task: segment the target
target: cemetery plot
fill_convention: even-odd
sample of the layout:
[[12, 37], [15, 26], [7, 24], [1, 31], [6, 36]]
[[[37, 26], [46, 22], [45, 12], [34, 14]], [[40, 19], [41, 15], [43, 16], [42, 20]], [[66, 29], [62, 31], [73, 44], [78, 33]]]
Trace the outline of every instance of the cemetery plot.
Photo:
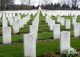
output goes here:
[[[71, 47], [72, 47], [78, 50], [79, 52], [80, 50], [80, 44], [77, 43], [80, 43], [80, 34], [78, 29], [79, 29], [79, 23], [78, 26], [78, 27], [75, 27], [76, 26], [72, 23], [76, 23], [76, 24], [80, 22], [77, 22], [77, 19], [78, 21], [80, 16], [78, 16], [78, 19], [77, 17], [76, 22], [74, 21], [73, 20], [73, 16], [54, 16], [53, 14], [51, 17], [51, 13], [49, 16], [45, 14], [46, 13], [42, 11], [42, 13], [40, 12], [41, 13], [37, 13], [37, 11], [35, 15], [35, 13], [23, 13], [25, 12], [18, 13], [14, 12], [13, 14], [11, 13], [9, 14], [12, 14], [13, 18], [12, 16], [13, 20], [12, 20], [10, 20], [11, 18], [11, 16], [9, 20], [9, 18], [7, 18], [9, 15], [8, 11], [6, 14], [6, 19], [5, 21], [4, 19], [5, 23], [3, 24], [7, 23], [7, 25], [3, 25], [3, 28], [2, 27], [2, 21], [0, 24], [0, 51], [3, 51], [1, 52], [0, 53], [1, 54], [0, 57], [4, 56], [2, 57], [21, 57], [28, 56], [28, 55], [32, 57], [41, 57], [49, 52], [53, 54], [55, 53], [56, 56], [59, 56], [61, 51], [62, 54], [62, 50], [63, 51]], [[7, 34], [9, 35], [6, 36], [4, 38], [5, 42], [4, 40], [4, 44], [10, 44], [12, 45], [7, 45], [5, 46], [1, 43], [3, 43], [3, 39], [2, 35], [5, 35]], [[6, 30], [8, 32], [6, 33], [5, 34], [5, 30], [4, 28], [6, 27], [6, 29], [9, 25], [11, 27], [11, 31]], [[15, 28], [16, 31], [17, 27], [19, 28], [18, 33], [14, 33], [13, 25], [16, 24], [14, 28]], [[59, 24], [59, 28], [58, 29], [54, 27], [57, 25], [55, 24]], [[14, 23], [12, 23], [13, 21], [18, 22], [18, 24]], [[56, 37], [52, 36], [54, 35], [54, 30], [55, 32], [55, 36], [56, 34]], [[77, 31], [75, 35], [76, 28], [77, 28], [78, 32]], [[58, 33], [56, 33], [56, 32], [60, 32], [59, 33], [59, 38], [58, 35], [57, 37]], [[17, 19], [18, 20], [14, 20], [15, 19], [16, 19], [15, 16], [17, 16]], [[46, 21], [46, 17], [50, 19], [48, 19]], [[1, 32], [4, 30], [4, 34]], [[59, 17], [62, 19], [58, 20]], [[19, 27], [17, 26], [19, 23]], [[53, 39], [56, 38], [57, 38], [58, 37], [58, 39]], [[9, 37], [6, 39], [7, 36]], [[76, 18], [75, 16], [74, 20]], [[60, 34], [61, 31], [61, 36]], [[64, 18], [64, 22], [63, 20]], [[37, 41], [36, 39], [37, 37]], [[5, 41], [7, 40], [7, 42]], [[71, 44], [70, 42], [71, 40]], [[60, 48], [61, 46], [61, 50]], [[39, 14], [39, 17], [38, 15]], [[24, 37], [23, 36], [24, 34]], [[24, 42], [23, 40], [24, 39]]]

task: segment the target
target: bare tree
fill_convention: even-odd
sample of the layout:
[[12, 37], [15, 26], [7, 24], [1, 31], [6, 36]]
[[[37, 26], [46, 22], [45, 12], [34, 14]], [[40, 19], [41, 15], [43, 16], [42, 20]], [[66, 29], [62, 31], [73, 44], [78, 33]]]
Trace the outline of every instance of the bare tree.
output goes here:
[[30, 0], [28, 1], [28, 5], [30, 5]]
[[72, 5], [76, 6], [77, 2], [77, 0], [72, 0]]
[[1, 9], [1, 1], [3, 0], [0, 0], [0, 11]]
[[14, 0], [0, 0], [1, 9], [4, 10], [6, 9], [7, 5], [12, 4], [12, 1]]

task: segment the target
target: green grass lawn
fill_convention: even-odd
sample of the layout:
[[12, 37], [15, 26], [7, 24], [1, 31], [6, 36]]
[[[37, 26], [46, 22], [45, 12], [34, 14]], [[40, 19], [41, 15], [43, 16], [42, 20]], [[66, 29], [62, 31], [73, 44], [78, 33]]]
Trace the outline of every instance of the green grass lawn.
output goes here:
[[[6, 45], [0, 44], [0, 57], [25, 57], [22, 55], [24, 55], [23, 51], [24, 53], [23, 44], [22, 42], [15, 42], [10, 45]], [[59, 53], [60, 47], [59, 40], [44, 40], [42, 41], [38, 40], [37, 43], [37, 48], [36, 46], [37, 49], [37, 53], [36, 51], [37, 55], [38, 56], [39, 56], [47, 52], [52, 51], [57, 53], [58, 51]], [[79, 49], [80, 51], [80, 44], [76, 44], [76, 43], [80, 43], [80, 39], [71, 39], [71, 46], [75, 48], [75, 49]]]
[[[37, 56], [39, 56], [46, 53], [47, 52], [52, 51], [56, 53], [60, 51], [60, 41], [58, 39], [56, 40], [53, 39], [53, 32], [49, 30], [51, 29], [49, 27], [45, 20], [45, 16], [41, 16], [43, 15], [40, 13], [40, 17], [38, 18], [40, 18], [39, 29], [38, 34], [38, 38], [36, 50]], [[34, 19], [36, 15], [35, 16], [31, 15], [30, 18], [31, 18], [29, 22], [27, 23], [28, 24], [23, 27], [25, 28], [20, 29], [20, 33], [18, 34], [13, 34], [12, 32], [12, 44], [10, 45], [3, 45], [2, 42], [2, 28], [1, 30], [2, 26], [1, 28], [2, 25], [0, 21], [0, 57], [24, 57], [24, 53], [23, 42], [23, 35], [29, 33], [29, 27], [32, 23], [32, 22]], [[72, 47], [80, 51], [80, 37], [76, 38], [74, 38], [73, 31], [73, 27], [69, 30], [71, 33], [71, 47]], [[72, 21], [72, 16], [62, 16], [66, 19], [71, 19]], [[64, 31], [65, 30], [65, 26], [61, 26], [61, 31]], [[54, 20], [57, 20], [57, 17], [52, 16], [51, 18]], [[79, 21], [80, 17], [79, 15], [77, 21], [78, 19]], [[25, 15], [22, 15], [22, 19], [24, 16]]]

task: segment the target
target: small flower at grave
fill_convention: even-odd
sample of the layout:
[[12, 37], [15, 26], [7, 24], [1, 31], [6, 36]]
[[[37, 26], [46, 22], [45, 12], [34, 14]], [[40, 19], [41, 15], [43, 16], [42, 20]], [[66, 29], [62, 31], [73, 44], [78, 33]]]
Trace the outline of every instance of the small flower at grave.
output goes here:
[[65, 50], [64, 51], [62, 55], [62, 57], [74, 57], [78, 55], [78, 52], [73, 48], [69, 48], [71, 49]]

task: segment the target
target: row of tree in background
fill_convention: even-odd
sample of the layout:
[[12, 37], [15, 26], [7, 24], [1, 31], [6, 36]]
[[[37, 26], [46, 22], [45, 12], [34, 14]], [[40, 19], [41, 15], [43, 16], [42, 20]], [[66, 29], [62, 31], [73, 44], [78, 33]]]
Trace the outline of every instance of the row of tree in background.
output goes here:
[[78, 6], [72, 5], [72, 7], [68, 6], [70, 5], [64, 4], [62, 6], [58, 3], [53, 5], [52, 2], [51, 4], [43, 5], [40, 6], [44, 9], [53, 10], [79, 10]]
[[[53, 4], [55, 5], [51, 4], [46, 4], [48, 5], [41, 5], [42, 10], [43, 9], [50, 10], [79, 10], [79, 8], [78, 7], [73, 5], [72, 8], [68, 7], [70, 6], [65, 4], [61, 6], [59, 5], [61, 4]], [[5, 7], [1, 7], [0, 11], [1, 10], [27, 10], [38, 9], [39, 6], [35, 7], [34, 5], [28, 6], [30, 5], [8, 5]]]
[[[30, 3], [30, 0], [29, 0], [29, 4], [28, 2], [25, 6], [24, 4], [19, 5], [15, 5], [13, 1], [14, 0], [0, 0], [0, 10], [27, 10], [38, 9], [39, 6], [35, 7], [34, 5], [29, 5]], [[40, 5], [42, 9], [53, 10], [79, 10], [78, 6], [72, 5], [72, 7], [68, 6], [70, 5], [64, 4], [61, 6], [60, 3], [54, 4], [53, 3], [47, 4], [48, 0], [44, 0], [45, 4]]]

